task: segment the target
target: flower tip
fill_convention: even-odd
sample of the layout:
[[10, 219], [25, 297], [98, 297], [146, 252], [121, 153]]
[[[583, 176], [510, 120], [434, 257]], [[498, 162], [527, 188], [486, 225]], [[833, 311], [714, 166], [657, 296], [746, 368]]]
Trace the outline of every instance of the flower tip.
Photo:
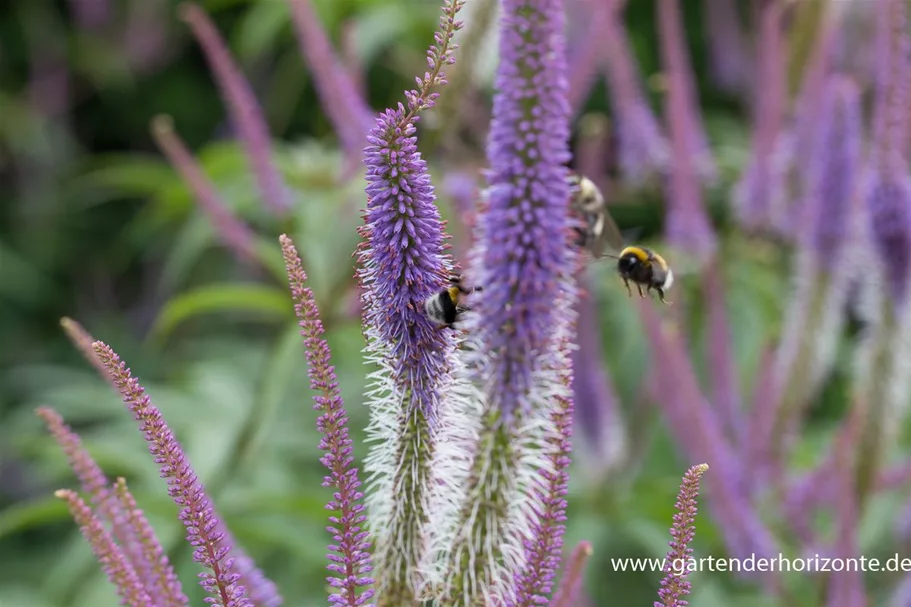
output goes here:
[[701, 475], [705, 473], [709, 468], [709, 466], [706, 462], [701, 464], [695, 465], [692, 469], [696, 474]]
[[176, 9], [176, 14], [181, 21], [188, 23], [197, 17], [198, 13], [201, 9], [196, 3], [184, 1], [179, 4]]
[[579, 543], [578, 547], [581, 552], [585, 555], [583, 556], [590, 557], [593, 553], [593, 545], [589, 542], [584, 540]]
[[73, 491], [66, 489], [59, 489], [54, 492], [54, 496], [59, 499], [68, 500], [72, 499], [75, 495]]
[[174, 130], [174, 122], [172, 117], [167, 114], [159, 114], [154, 117], [151, 122], [151, 130], [153, 135], [166, 135], [171, 134]]

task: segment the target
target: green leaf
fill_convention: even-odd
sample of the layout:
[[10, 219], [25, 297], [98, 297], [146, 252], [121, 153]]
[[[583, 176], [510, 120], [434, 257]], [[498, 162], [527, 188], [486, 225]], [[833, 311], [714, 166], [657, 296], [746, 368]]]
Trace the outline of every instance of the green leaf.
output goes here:
[[105, 156], [99, 160], [98, 156], [93, 163], [97, 167], [89, 170], [70, 181], [69, 187], [76, 191], [75, 199], [80, 200], [87, 207], [126, 197], [143, 197], [162, 192], [163, 185], [176, 183], [178, 179], [172, 168], [161, 158], [155, 155], [135, 154]]
[[0, 512], [0, 538], [29, 530], [43, 527], [60, 522], [68, 517], [66, 503], [50, 495], [49, 497], [33, 501], [16, 503]]
[[289, 297], [284, 291], [276, 288], [253, 284], [241, 285], [229, 283], [221, 283], [200, 288], [174, 298], [164, 307], [156, 319], [150, 332], [150, 340], [163, 341], [177, 326], [193, 317], [218, 312], [246, 312], [271, 321], [287, 319], [292, 308]]
[[287, 30], [290, 18], [288, 8], [285, 2], [259, 2], [248, 10], [239, 26], [235, 37], [237, 52], [242, 61], [252, 60], [271, 49]]

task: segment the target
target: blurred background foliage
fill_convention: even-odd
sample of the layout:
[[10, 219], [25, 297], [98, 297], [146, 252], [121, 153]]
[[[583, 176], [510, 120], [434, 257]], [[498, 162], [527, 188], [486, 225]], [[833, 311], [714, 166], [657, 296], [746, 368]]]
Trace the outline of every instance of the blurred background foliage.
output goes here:
[[[364, 379], [359, 318], [353, 290], [354, 258], [364, 184], [359, 174], [338, 185], [344, 161], [296, 42], [285, 3], [277, 0], [200, 0], [226, 39], [261, 101], [273, 136], [276, 163], [293, 191], [294, 212], [279, 220], [265, 210], [201, 50], [176, 14], [176, 2], [161, 0], [113, 0], [94, 15], [91, 2], [37, 0], [0, 4], [0, 416], [0, 602], [5, 607], [81, 607], [117, 604], [113, 591], [53, 489], [77, 484], [33, 409], [52, 405], [74, 426], [107, 474], [124, 476], [171, 554], [193, 603], [202, 605], [189, 548], [142, 438], [116, 396], [69, 343], [58, 325], [61, 316], [73, 317], [120, 352], [162, 410], [236, 537], [277, 584], [290, 605], [324, 605], [326, 491], [301, 344], [278, 258], [277, 235], [285, 230], [295, 239], [322, 310], [361, 459], [366, 412], [360, 405]], [[642, 381], [650, 373], [649, 352], [638, 315], [609, 267], [591, 268], [606, 361], [624, 411], [641, 425], [634, 439], [642, 457], [635, 468], [604, 477], [601, 465], [580, 451], [574, 463], [567, 544], [587, 538], [596, 546], [586, 585], [594, 605], [650, 605], [660, 574], [612, 571], [609, 558], [664, 555], [679, 476], [693, 462], [683, 461], [656, 406], [643, 396]], [[754, 387], [761, 354], [781, 328], [784, 295], [789, 283], [789, 252], [784, 246], [750, 239], [729, 229], [729, 193], [748, 156], [748, 108], [736, 97], [720, 92], [707, 77], [703, 4], [685, 1], [685, 22], [706, 126], [721, 169], [721, 182], [705, 197], [722, 240], [727, 303], [744, 394]], [[316, 9], [336, 48], [346, 49], [363, 73], [363, 88], [373, 109], [396, 105], [424, 67], [424, 53], [438, 19], [439, 4], [429, 0], [314, 0]], [[261, 237], [264, 264], [243, 264], [221, 244], [190, 190], [155, 147], [149, 124], [159, 114], [168, 114], [228, 206]], [[444, 216], [451, 220], [457, 252], [467, 246], [446, 181], [448, 173], [483, 165], [483, 137], [449, 150], [434, 133], [448, 118], [430, 115], [422, 135]], [[625, 21], [655, 108], [660, 106], [654, 2], [629, 2]], [[615, 188], [610, 194], [621, 228], [636, 228], [647, 242], [660, 234], [664, 208], [658, 192]], [[727, 574], [696, 573], [691, 605], [772, 605], [755, 586]], [[818, 402], [800, 450], [809, 466], [846, 407], [843, 362]], [[899, 499], [884, 497], [873, 502], [860, 537], [863, 554], [890, 556], [897, 548], [889, 539]], [[711, 375], [703, 351], [700, 291], [684, 279], [676, 298], [689, 301], [690, 347], [701, 377]], [[697, 523], [696, 555], [724, 555], [722, 539], [704, 514]], [[486, 104], [489, 100], [496, 45], [481, 46], [473, 68]], [[813, 604], [821, 583], [801, 574], [791, 576], [793, 605]], [[583, 111], [610, 114], [604, 79], [597, 79]], [[895, 574], [869, 574], [868, 588], [891, 585]]]

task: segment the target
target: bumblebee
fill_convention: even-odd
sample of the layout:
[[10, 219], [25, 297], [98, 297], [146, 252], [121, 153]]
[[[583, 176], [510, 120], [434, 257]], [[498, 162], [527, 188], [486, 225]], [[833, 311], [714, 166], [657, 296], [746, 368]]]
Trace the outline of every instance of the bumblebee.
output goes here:
[[438, 292], [426, 300], [424, 306], [426, 314], [433, 322], [444, 327], [452, 327], [454, 323], [458, 321], [463, 313], [469, 311], [470, 307], [460, 302], [463, 295], [467, 296], [475, 292], [480, 292], [484, 289], [479, 286], [468, 288], [462, 285], [461, 276], [454, 275], [449, 278], [451, 286]]
[[[631, 297], [630, 281], [635, 283], [642, 298], [653, 290], [657, 292], [662, 303], [671, 304], [665, 298], [665, 293], [673, 284], [674, 276], [665, 259], [656, 252], [641, 246], [624, 246], [624, 240], [618, 227], [608, 210], [605, 199], [599, 188], [590, 179], [570, 170], [569, 181], [572, 192], [570, 211], [580, 218], [584, 226], [576, 228], [577, 236], [576, 245], [587, 249], [596, 260], [605, 257], [617, 259], [617, 269]], [[605, 253], [606, 247], [620, 252], [618, 254]]]
[[[640, 297], [644, 297], [653, 290], [657, 292], [661, 302], [669, 305], [671, 303], [665, 299], [665, 293], [672, 285], [674, 281], [674, 274], [662, 256], [647, 248], [639, 246], [629, 246], [624, 248], [616, 258], [618, 271], [627, 289], [630, 296], [632, 296], [630, 281], [636, 284]], [[642, 289], [644, 285], [646, 289], [644, 294]]]
[[572, 194], [570, 205], [570, 211], [578, 217], [583, 225], [575, 228], [577, 234], [576, 245], [588, 250], [595, 259], [602, 258], [606, 244], [611, 240], [623, 242], [619, 230], [609, 214], [604, 196], [593, 181], [571, 170], [568, 179]]

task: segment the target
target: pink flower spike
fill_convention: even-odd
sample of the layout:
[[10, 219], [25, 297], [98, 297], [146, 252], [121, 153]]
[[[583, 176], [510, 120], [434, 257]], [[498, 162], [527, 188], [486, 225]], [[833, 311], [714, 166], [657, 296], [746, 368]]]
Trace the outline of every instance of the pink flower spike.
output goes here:
[[587, 541], [580, 541], [574, 549], [566, 565], [563, 577], [550, 607], [575, 607], [580, 588], [585, 567], [593, 552], [592, 544]]
[[670, 531], [672, 539], [665, 561], [666, 577], [662, 580], [659, 594], [660, 602], [655, 602], [654, 607], [685, 607], [688, 603], [682, 598], [690, 593], [691, 585], [687, 579], [688, 573], [687, 562], [693, 552], [689, 545], [695, 535], [695, 521], [697, 513], [697, 499], [700, 479], [710, 466], [703, 463], [690, 468], [684, 476], [676, 504], [677, 513], [673, 517], [673, 525]]
[[255, 607], [244, 586], [237, 584], [241, 577], [236, 558], [231, 555], [223, 525], [216, 515], [202, 485], [169, 427], [142, 387], [116, 353], [106, 344], [96, 340], [93, 347], [99, 359], [110, 374], [125, 403], [137, 421], [153, 456], [168, 484], [168, 493], [181, 509], [179, 517], [187, 531], [187, 541], [195, 547], [194, 560], [208, 568], [209, 572], [200, 573], [201, 585], [221, 607]]
[[176, 169], [192, 192], [204, 213], [208, 215], [217, 236], [227, 248], [231, 250], [241, 262], [254, 264], [258, 263], [253, 234], [249, 227], [231, 213], [218, 193], [214, 184], [205, 174], [187, 147], [174, 130], [173, 122], [170, 116], [160, 115], [153, 119], [151, 131], [156, 142], [172, 166]]
[[75, 492], [68, 490], [58, 490], [54, 495], [66, 502], [71, 513], [96, 556], [101, 563], [108, 578], [115, 587], [122, 600], [121, 605], [132, 607], [154, 607], [155, 605], [143, 587], [134, 570], [110, 535], [88, 506]]
[[316, 425], [323, 436], [319, 447], [326, 453], [320, 461], [330, 472], [322, 484], [335, 490], [326, 508], [334, 512], [330, 520], [334, 544], [329, 547], [330, 552], [328, 569], [336, 574], [327, 579], [329, 586], [337, 591], [329, 596], [330, 603], [337, 606], [356, 607], [364, 605], [374, 594], [374, 589], [367, 588], [375, 581], [367, 577], [371, 569], [369, 533], [361, 529], [366, 519], [357, 468], [353, 468], [352, 442], [347, 428], [348, 418], [331, 361], [330, 349], [324, 337], [324, 330], [312, 290], [306, 286], [307, 276], [291, 239], [282, 234], [280, 240], [295, 309], [304, 339], [311, 388], [316, 392], [314, 408], [321, 413]]
[[166, 558], [162, 553], [163, 563], [159, 558], [151, 559], [145, 547], [149, 542], [157, 544], [157, 540], [151, 530], [140, 532], [131, 522], [131, 513], [118, 502], [117, 497], [111, 490], [103, 472], [91, 456], [83, 447], [80, 439], [64, 422], [61, 416], [53, 409], [42, 407], [37, 410], [37, 415], [44, 420], [49, 430], [64, 451], [71, 466], [100, 516], [111, 523], [112, 533], [130, 566], [141, 581], [147, 594], [154, 600], [155, 604], [164, 607], [183, 607], [187, 601], [180, 584]]

